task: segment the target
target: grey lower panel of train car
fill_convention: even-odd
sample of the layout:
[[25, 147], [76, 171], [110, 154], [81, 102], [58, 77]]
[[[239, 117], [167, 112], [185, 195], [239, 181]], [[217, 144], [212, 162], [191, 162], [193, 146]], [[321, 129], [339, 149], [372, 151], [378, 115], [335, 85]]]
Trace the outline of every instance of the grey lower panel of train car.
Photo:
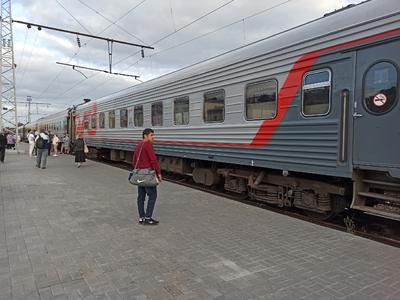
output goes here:
[[[225, 147], [206, 147], [187, 145], [171, 145], [155, 144], [155, 149], [158, 155], [200, 160], [211, 162], [229, 163], [239, 165], [246, 167], [256, 167], [307, 173], [351, 178], [351, 172], [344, 166], [338, 166], [337, 161], [337, 156], [335, 150], [327, 151], [322, 155], [300, 152], [293, 148], [286, 149], [284, 154], [283, 149], [268, 147], [272, 149], [257, 149]], [[119, 150], [132, 152], [136, 143], [126, 143], [107, 141], [102, 141], [88, 140], [87, 144], [92, 147]]]

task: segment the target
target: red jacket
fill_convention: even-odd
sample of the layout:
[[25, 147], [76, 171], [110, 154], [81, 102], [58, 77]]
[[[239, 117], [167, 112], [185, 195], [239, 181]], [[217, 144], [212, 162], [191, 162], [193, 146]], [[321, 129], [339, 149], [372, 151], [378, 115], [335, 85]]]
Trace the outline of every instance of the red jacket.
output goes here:
[[154, 151], [152, 143], [148, 142], [141, 142], [135, 147], [134, 154], [132, 160], [132, 166], [135, 167], [139, 155], [140, 149], [143, 146], [140, 156], [140, 158], [137, 167], [139, 169], [143, 169], [148, 168], [152, 169], [156, 171], [157, 175], [161, 175], [161, 171], [158, 162], [157, 158]]

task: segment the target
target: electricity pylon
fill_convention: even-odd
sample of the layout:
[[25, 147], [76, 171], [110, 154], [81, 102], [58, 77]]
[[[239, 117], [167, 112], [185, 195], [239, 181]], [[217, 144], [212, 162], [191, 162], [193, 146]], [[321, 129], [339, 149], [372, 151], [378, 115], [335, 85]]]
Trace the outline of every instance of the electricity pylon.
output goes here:
[[[18, 152], [18, 126], [17, 105], [16, 100], [15, 77], [14, 48], [13, 45], [12, 19], [11, 10], [11, 0], [1, 0], [1, 10], [0, 29], [1, 33], [0, 50], [1, 59], [0, 66], [0, 92], [1, 96], [0, 107], [0, 112], [1, 116], [0, 121], [0, 130], [7, 127], [17, 135], [17, 141], [16, 148]], [[7, 105], [3, 108], [3, 104]]]

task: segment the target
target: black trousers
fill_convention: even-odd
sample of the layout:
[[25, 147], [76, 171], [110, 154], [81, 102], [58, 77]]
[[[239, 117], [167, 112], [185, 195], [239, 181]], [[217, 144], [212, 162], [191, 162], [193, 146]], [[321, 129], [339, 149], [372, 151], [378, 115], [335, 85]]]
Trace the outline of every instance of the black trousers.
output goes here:
[[5, 157], [5, 153], [6, 147], [2, 147], [1, 149], [0, 147], [0, 161], [3, 162], [4, 162]]
[[[157, 187], [144, 187], [138, 186], [138, 194], [137, 201], [139, 216], [139, 218], [150, 218], [152, 217], [156, 201], [157, 195]], [[148, 197], [147, 209], [145, 210], [144, 206], [146, 195], [147, 193]]]

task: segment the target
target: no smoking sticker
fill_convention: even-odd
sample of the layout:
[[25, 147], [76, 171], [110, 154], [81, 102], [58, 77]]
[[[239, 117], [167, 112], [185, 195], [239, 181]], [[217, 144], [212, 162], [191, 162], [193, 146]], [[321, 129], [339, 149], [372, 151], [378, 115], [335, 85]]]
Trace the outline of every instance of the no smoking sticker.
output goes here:
[[376, 106], [381, 107], [387, 102], [387, 98], [385, 94], [380, 93], [376, 95], [375, 94], [373, 101], [373, 102]]

